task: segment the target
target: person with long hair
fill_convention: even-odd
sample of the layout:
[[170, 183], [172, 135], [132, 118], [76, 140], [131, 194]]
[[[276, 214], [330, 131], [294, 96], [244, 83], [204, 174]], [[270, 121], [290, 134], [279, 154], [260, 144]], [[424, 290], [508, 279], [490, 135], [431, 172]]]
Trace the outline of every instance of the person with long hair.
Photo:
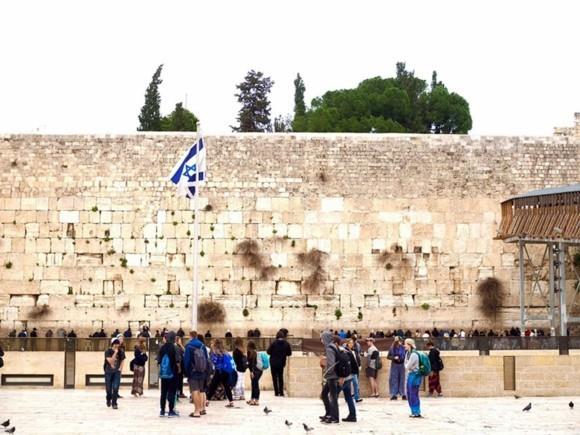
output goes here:
[[134, 358], [132, 362], [133, 370], [133, 378], [131, 394], [135, 397], [139, 397], [143, 396], [143, 386], [145, 370], [145, 365], [148, 359], [146, 352], [146, 341], [144, 338], [140, 338], [137, 344], [134, 349]]
[[177, 356], [177, 352], [175, 343], [176, 335], [174, 331], [169, 331], [163, 336], [164, 344], [159, 350], [157, 358], [160, 368], [161, 393], [160, 400], [160, 417], [165, 417], [166, 403], [169, 405], [169, 411], [166, 417], [179, 417], [179, 413], [175, 411], [177, 380], [177, 376], [183, 376], [180, 372]]
[[254, 342], [250, 340], [247, 345], [247, 360], [248, 362], [251, 380], [251, 400], [247, 402], [250, 405], [255, 406], [259, 406], [260, 391], [259, 382], [261, 377], [263, 373], [263, 369], [259, 367], [262, 365], [259, 363], [258, 358], [261, 358], [257, 351], [256, 346]]
[[232, 367], [233, 359], [224, 349], [223, 342], [219, 339], [215, 339], [212, 346], [210, 356], [215, 372], [208, 389], [207, 397], [211, 400], [217, 389], [218, 385], [222, 385], [228, 401], [226, 407], [230, 408], [234, 407], [232, 392], [232, 387], [230, 383], [230, 375], [234, 368]]
[[367, 355], [367, 360], [366, 375], [369, 380], [371, 392], [370, 397], [373, 398], [379, 398], [377, 378], [380, 354], [374, 343], [374, 338], [368, 337], [366, 341], [368, 346]]
[[248, 361], [244, 349], [244, 345], [243, 340], [239, 337], [235, 337], [234, 344], [235, 348], [233, 352], [233, 358], [236, 366], [237, 376], [237, 382], [234, 388], [233, 393], [234, 400], [245, 400], [245, 393], [244, 389], [245, 373], [248, 367]]
[[407, 372], [407, 396], [412, 418], [421, 418], [419, 391], [422, 379], [421, 375], [419, 373], [419, 358], [416, 349], [415, 341], [408, 337], [404, 342], [404, 346], [407, 353], [405, 359], [405, 368]]

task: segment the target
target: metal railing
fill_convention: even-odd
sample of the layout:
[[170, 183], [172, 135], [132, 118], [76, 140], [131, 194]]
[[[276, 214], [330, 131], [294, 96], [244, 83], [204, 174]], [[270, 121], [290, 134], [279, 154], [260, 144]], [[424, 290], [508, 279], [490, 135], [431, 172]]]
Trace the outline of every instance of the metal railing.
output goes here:
[[[552, 337], [489, 337], [452, 338], [436, 337], [414, 339], [419, 350], [424, 350], [427, 342], [431, 340], [438, 349], [445, 351], [478, 351], [482, 354], [486, 354], [490, 351], [507, 350], [557, 350], [580, 349], [580, 336]], [[4, 351], [45, 351], [62, 352], [66, 351], [83, 352], [103, 352], [109, 348], [111, 338], [16, 338], [0, 338], [0, 345]], [[307, 338], [289, 337], [287, 340], [291, 346], [292, 350], [298, 352], [314, 352], [324, 349], [318, 338]], [[242, 339], [245, 348], [250, 340], [254, 342], [258, 350], [266, 350], [276, 337], [242, 338]], [[375, 344], [380, 351], [387, 351], [393, 342], [393, 338], [375, 338]], [[162, 342], [161, 338], [150, 338], [145, 340], [147, 349], [160, 347]], [[126, 338], [125, 343], [126, 352], [131, 352], [140, 339], [134, 338]], [[234, 351], [234, 338], [220, 338], [227, 350]], [[183, 337], [183, 344], [187, 345], [188, 337]], [[360, 340], [364, 351], [366, 347], [364, 340]], [[211, 339], [206, 339], [207, 345]]]

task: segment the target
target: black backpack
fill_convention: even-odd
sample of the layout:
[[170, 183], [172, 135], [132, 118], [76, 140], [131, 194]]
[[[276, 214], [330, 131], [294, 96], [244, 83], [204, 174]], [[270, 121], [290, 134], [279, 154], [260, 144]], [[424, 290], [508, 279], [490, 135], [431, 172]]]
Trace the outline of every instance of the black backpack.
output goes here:
[[351, 366], [350, 359], [347, 353], [340, 350], [336, 348], [332, 348], [336, 351], [336, 362], [334, 368], [336, 375], [340, 378], [346, 378], [352, 374], [352, 370]]

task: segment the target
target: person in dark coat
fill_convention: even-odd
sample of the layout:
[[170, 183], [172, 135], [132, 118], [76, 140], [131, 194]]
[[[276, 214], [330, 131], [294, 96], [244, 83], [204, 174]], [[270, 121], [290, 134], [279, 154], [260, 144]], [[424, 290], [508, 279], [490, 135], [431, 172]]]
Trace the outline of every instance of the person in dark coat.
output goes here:
[[178, 413], [174, 409], [176, 399], [177, 377], [182, 375], [179, 370], [179, 366], [177, 360], [177, 352], [175, 343], [176, 335], [174, 331], [169, 331], [164, 337], [164, 344], [159, 350], [157, 358], [157, 362], [161, 365], [165, 354], [169, 359], [170, 365], [173, 376], [170, 378], [164, 378], [160, 379], [161, 383], [160, 412], [160, 417], [165, 416], [166, 403], [168, 402], [169, 408], [168, 417], [177, 417]]
[[442, 396], [442, 389], [441, 389], [439, 373], [443, 368], [443, 364], [442, 360], [440, 356], [440, 351], [434, 346], [433, 342], [429, 341], [426, 345], [426, 348], [429, 352], [429, 358], [432, 370], [428, 378], [429, 390], [429, 395], [432, 396], [437, 391], [438, 396]]
[[284, 388], [283, 373], [287, 358], [293, 354], [290, 345], [286, 340], [283, 332], [279, 331], [276, 335], [276, 339], [269, 347], [267, 351], [268, 355], [270, 355], [270, 365], [275, 395], [275, 396], [284, 397]]

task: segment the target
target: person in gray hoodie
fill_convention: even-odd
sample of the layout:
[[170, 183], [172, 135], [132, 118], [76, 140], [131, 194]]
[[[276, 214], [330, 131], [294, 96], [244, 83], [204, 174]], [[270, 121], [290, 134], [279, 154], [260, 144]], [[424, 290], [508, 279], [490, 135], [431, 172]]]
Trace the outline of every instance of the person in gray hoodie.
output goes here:
[[336, 345], [333, 341], [333, 332], [326, 330], [321, 333], [321, 341], [325, 347], [325, 358], [322, 358], [321, 363], [323, 370], [323, 379], [324, 385], [321, 394], [321, 398], [324, 404], [325, 410], [325, 415], [320, 418], [322, 422], [328, 424], [339, 423], [339, 410], [338, 403], [339, 379], [335, 369], [336, 363], [336, 358], [339, 351]]

